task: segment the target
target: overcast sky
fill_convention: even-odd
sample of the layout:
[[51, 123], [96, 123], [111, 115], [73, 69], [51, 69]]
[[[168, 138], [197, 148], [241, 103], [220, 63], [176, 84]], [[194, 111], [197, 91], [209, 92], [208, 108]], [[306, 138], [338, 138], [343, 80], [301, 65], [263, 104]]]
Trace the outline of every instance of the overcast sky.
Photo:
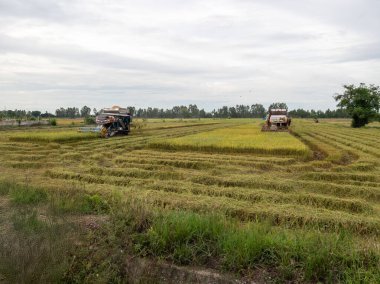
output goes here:
[[275, 101], [285, 101], [292, 108], [320, 109], [335, 108], [333, 94], [341, 91], [343, 84], [364, 82], [380, 85], [380, 1], [374, 0], [175, 0], [0, 0], [0, 109], [36, 109], [53, 111], [60, 106], [81, 106], [86, 105], [99, 108], [116, 104], [121, 105], [168, 107], [179, 104], [194, 103], [209, 110], [226, 105], [262, 103], [266, 105]]

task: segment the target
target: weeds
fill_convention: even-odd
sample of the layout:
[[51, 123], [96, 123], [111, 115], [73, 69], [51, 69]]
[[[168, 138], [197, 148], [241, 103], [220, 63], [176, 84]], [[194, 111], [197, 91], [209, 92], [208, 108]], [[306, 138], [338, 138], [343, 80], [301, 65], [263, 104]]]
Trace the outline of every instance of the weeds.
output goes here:
[[38, 204], [38, 203], [46, 201], [48, 196], [46, 192], [44, 190], [27, 186], [15, 186], [13, 190], [11, 191], [10, 195], [11, 201], [15, 204], [21, 205], [32, 204]]

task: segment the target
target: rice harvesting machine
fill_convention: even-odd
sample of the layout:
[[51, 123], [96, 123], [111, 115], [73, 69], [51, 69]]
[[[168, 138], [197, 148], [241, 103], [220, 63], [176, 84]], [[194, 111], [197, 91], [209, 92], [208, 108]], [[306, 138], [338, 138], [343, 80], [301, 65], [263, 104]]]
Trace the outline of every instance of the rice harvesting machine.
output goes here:
[[262, 131], [288, 131], [288, 129], [291, 123], [291, 119], [288, 113], [287, 109], [270, 109], [266, 117], [264, 125], [262, 127]]
[[102, 109], [96, 117], [96, 121], [97, 127], [84, 127], [79, 130], [82, 132], [92, 132], [99, 133], [101, 137], [107, 138], [112, 137], [116, 135], [127, 135], [130, 131], [130, 126], [132, 122], [132, 116], [127, 108], [122, 108], [118, 106], [114, 106], [110, 108], [106, 108]]

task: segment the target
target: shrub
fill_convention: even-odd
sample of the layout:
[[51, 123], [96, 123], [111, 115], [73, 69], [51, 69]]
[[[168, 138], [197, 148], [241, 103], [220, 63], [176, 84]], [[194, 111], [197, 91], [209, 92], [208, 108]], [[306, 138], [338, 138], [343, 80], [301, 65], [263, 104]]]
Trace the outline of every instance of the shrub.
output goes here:
[[49, 125], [53, 126], [57, 126], [57, 122], [55, 118], [51, 118], [50, 120], [49, 118]]
[[84, 124], [87, 125], [91, 125], [96, 124], [96, 120], [95, 117], [89, 116], [88, 116], [84, 118]]

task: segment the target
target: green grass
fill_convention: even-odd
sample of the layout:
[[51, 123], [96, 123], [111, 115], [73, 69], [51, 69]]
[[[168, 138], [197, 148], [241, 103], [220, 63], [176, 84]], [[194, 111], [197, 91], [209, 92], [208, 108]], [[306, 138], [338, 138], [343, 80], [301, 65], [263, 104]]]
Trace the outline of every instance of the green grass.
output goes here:
[[103, 214], [108, 213], [110, 208], [108, 203], [104, 199], [104, 198], [97, 194], [89, 194], [79, 190], [79, 193], [58, 192], [52, 196], [52, 210], [57, 213], [69, 213], [92, 214]]
[[46, 192], [44, 190], [27, 186], [15, 186], [11, 192], [10, 191], [10, 195], [11, 201], [15, 204], [21, 205], [32, 204], [37, 204], [46, 201], [48, 196]]
[[44, 222], [38, 219], [37, 212], [38, 211], [32, 210], [34, 211], [26, 210], [22, 210], [13, 215], [12, 222], [13, 220], [13, 225], [16, 231], [19, 231], [25, 233], [38, 233], [46, 229], [47, 224]]

